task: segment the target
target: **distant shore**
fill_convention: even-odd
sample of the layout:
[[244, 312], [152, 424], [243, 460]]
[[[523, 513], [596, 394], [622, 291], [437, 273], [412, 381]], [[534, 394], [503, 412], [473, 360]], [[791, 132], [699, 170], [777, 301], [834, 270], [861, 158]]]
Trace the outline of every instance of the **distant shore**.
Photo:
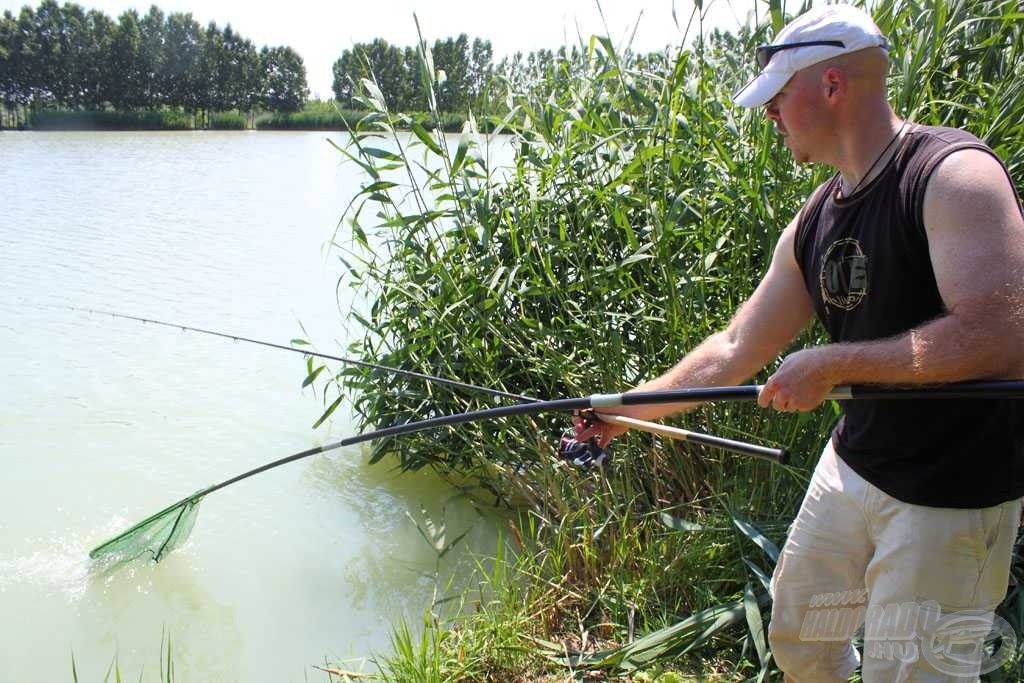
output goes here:
[[[160, 110], [132, 112], [75, 110], [38, 110], [24, 112], [24, 116], [6, 119], [0, 130], [60, 131], [171, 131], [194, 130], [258, 130], [350, 131], [355, 129], [360, 120], [372, 112], [362, 110], [306, 111], [291, 113], [267, 113], [255, 115], [235, 112], [212, 113], [208, 115], [199, 115], [170, 110]], [[407, 115], [428, 130], [440, 129], [448, 133], [462, 132], [467, 117], [457, 114], [441, 114], [439, 122], [427, 113], [414, 112]], [[486, 130], [490, 127], [484, 122], [480, 122], [482, 130]]]

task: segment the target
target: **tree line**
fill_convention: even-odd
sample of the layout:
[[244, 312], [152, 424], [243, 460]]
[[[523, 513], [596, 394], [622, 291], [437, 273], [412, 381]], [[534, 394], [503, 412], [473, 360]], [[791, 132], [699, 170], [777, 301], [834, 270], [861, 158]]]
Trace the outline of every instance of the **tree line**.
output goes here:
[[[421, 75], [421, 58], [418, 48], [392, 46], [385, 39], [378, 38], [368, 43], [358, 43], [343, 52], [333, 65], [333, 90], [335, 98], [342, 106], [353, 108], [361, 78], [372, 78], [377, 83], [389, 108], [399, 111], [422, 111], [428, 108]], [[437, 81], [437, 109], [447, 112], [474, 110], [479, 111], [483, 106], [493, 70], [493, 52], [490, 41], [477, 38], [470, 42], [465, 33], [455, 38], [435, 41], [431, 52], [434, 69], [444, 76]]]
[[[99, 10], [87, 10], [78, 4], [45, 0], [35, 9], [25, 5], [17, 15], [8, 10], [0, 18], [0, 104], [7, 108], [112, 110], [130, 112], [168, 108], [189, 113], [239, 111], [297, 112], [305, 106], [309, 93], [303, 60], [294, 49], [284, 46], [258, 48], [228, 24], [222, 28], [212, 21], [203, 28], [189, 13], [174, 12], [167, 14], [154, 5], [143, 15], [131, 8], [114, 20]], [[572, 76], [585, 70], [589, 57], [579, 46], [515, 54], [495, 62], [491, 41], [460, 34], [422, 46], [429, 50], [437, 108], [440, 112], [490, 114], [506, 112], [506, 93], [525, 91], [532, 83], [566, 84]], [[430, 109], [423, 81], [424, 67], [421, 47], [398, 47], [380, 38], [344, 50], [333, 65], [333, 95], [342, 108], [355, 109], [362, 78], [375, 79], [389, 107], [396, 111], [425, 111]]]
[[297, 52], [288, 46], [256, 48], [252, 42], [227, 25], [222, 29], [212, 22], [203, 27], [188, 13], [166, 14], [154, 5], [141, 17], [134, 9], [123, 12], [115, 22], [99, 10], [87, 10], [73, 2], [60, 5], [54, 0], [43, 0], [37, 10], [25, 5], [17, 16], [8, 10], [0, 18], [0, 100], [7, 107], [23, 106], [130, 111], [171, 107], [191, 113], [237, 110], [248, 113], [258, 109], [280, 112], [300, 111], [308, 96], [305, 66]]
[[[535, 83], [555, 84], [568, 83], [572, 75], [583, 73], [587, 65], [587, 54], [577, 46], [555, 50], [543, 49], [525, 54], [518, 52], [495, 63], [491, 41], [476, 38], [471, 41], [466, 34], [435, 41], [429, 52], [436, 75], [435, 90], [438, 110], [444, 112], [500, 113], [507, 110], [506, 97], [507, 92], [522, 92]], [[343, 52], [332, 66], [334, 98], [344, 107], [355, 108], [354, 97], [360, 93], [360, 82], [364, 77], [374, 80], [392, 111], [426, 111], [428, 107], [420, 48], [390, 45], [386, 40], [379, 38], [367, 43], [358, 43]]]

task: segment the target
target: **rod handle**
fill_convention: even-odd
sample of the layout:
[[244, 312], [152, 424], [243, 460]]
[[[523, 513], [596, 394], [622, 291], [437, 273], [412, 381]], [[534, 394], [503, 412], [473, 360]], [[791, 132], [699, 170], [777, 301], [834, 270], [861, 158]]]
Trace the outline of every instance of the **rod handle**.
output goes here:
[[718, 448], [741, 454], [768, 459], [783, 464], [787, 464], [789, 460], [789, 453], [784, 449], [779, 449], [756, 445], [725, 438], [698, 433], [675, 427], [619, 415], [602, 413], [597, 416], [602, 421], [617, 424], [682, 441], [688, 441]]

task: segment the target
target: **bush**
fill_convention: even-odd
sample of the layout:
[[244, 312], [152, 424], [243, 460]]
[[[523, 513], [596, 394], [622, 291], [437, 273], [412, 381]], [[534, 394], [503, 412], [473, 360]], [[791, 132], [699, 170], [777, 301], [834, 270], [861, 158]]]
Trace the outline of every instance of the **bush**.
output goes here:
[[[326, 109], [321, 105], [312, 110], [288, 114], [270, 113], [259, 116], [256, 120], [256, 128], [261, 129], [292, 130], [355, 130], [363, 118], [372, 113], [370, 110], [344, 110]], [[418, 122], [428, 130], [439, 128], [444, 131], [454, 133], [461, 132], [466, 120], [464, 116], [448, 113], [440, 115], [436, 120], [429, 113], [417, 112], [408, 115], [410, 119]]]
[[192, 117], [180, 111], [161, 110], [133, 112], [99, 111], [35, 110], [30, 113], [29, 120], [30, 127], [36, 130], [190, 130], [193, 126]]
[[214, 113], [209, 116], [209, 128], [219, 130], [245, 130], [247, 127], [247, 120], [245, 116], [239, 113], [228, 112], [224, 113]]
[[255, 124], [257, 129], [288, 130], [352, 130], [363, 113], [347, 110], [335, 111], [305, 111], [293, 113], [269, 113], [258, 116]]

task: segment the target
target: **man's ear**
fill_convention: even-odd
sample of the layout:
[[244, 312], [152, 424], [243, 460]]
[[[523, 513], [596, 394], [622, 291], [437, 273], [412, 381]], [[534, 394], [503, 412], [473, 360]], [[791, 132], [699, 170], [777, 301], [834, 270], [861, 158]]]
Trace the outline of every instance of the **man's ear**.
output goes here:
[[822, 75], [823, 84], [829, 98], [834, 97], [837, 92], [841, 93], [845, 84], [845, 76], [839, 68], [832, 67], [825, 70]]

